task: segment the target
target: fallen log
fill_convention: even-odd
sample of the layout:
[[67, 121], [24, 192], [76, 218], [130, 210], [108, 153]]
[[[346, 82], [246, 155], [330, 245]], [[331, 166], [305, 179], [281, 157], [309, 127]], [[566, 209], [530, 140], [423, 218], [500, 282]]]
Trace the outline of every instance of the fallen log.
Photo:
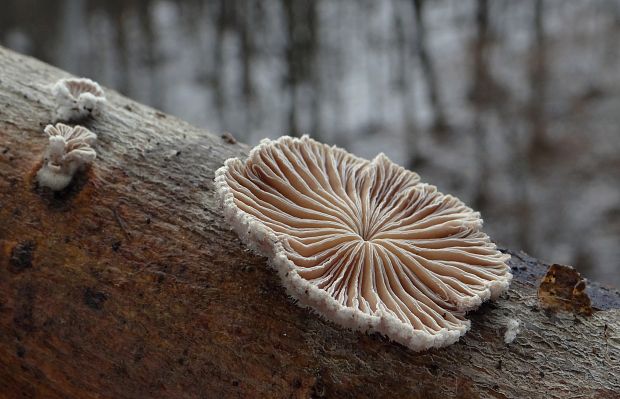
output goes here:
[[[8, 398], [127, 398], [294, 397], [411, 398], [480, 397], [511, 398], [620, 397], [620, 293], [592, 283], [586, 288], [593, 307], [593, 314], [545, 309], [539, 300], [536, 289], [549, 266], [522, 253], [511, 251], [514, 280], [508, 294], [470, 314], [473, 328], [458, 343], [446, 348], [415, 353], [378, 335], [368, 335], [343, 329], [298, 306], [286, 295], [275, 272], [267, 268], [265, 259], [249, 253], [224, 223], [213, 190], [214, 173], [227, 157], [246, 155], [248, 147], [228, 138], [221, 138], [107, 90], [108, 107], [102, 116], [84, 124], [98, 135], [98, 157], [92, 169], [61, 195], [37, 188], [34, 178], [47, 140], [41, 130], [52, 121], [54, 105], [48, 87], [67, 73], [0, 47], [0, 396]], [[520, 321], [520, 331], [512, 342], [506, 344], [504, 335], [511, 320]]]

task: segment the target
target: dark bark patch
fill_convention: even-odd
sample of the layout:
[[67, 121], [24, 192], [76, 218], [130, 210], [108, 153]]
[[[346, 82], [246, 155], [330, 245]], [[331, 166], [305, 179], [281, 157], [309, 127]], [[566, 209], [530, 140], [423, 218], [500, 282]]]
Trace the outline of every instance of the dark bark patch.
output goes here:
[[34, 252], [36, 248], [36, 243], [30, 240], [26, 240], [17, 244], [13, 247], [9, 261], [9, 266], [11, 271], [15, 273], [21, 272], [27, 269], [32, 267], [33, 258]]
[[433, 376], [437, 376], [439, 373], [439, 366], [436, 364], [431, 364], [427, 366], [429, 371]]
[[106, 294], [102, 292], [94, 290], [90, 288], [86, 288], [84, 292], [84, 297], [83, 295], [84, 302], [87, 306], [95, 310], [99, 310], [103, 309], [104, 303], [108, 298]]
[[33, 312], [35, 295], [35, 291], [32, 285], [26, 285], [19, 288], [17, 292], [16, 299], [17, 304], [13, 320], [14, 325], [19, 329], [29, 332], [34, 332], [35, 328]]
[[83, 191], [87, 192], [88, 182], [95, 178], [92, 167], [88, 166], [83, 170], [78, 170], [67, 187], [59, 191], [54, 191], [46, 187], [39, 186], [38, 182], [36, 178], [36, 174], [44, 164], [41, 159], [30, 172], [28, 177], [32, 190], [39, 195], [42, 200], [50, 209], [58, 211], [66, 211], [70, 210], [72, 201]]
[[220, 136], [222, 137], [220, 138], [224, 139], [225, 142], [229, 144], [236, 144], [237, 142], [236, 138], [229, 132], [226, 132]]
[[116, 252], [120, 249], [122, 242], [117, 240], [118, 241], [113, 242], [112, 245], [112, 249], [115, 253]]

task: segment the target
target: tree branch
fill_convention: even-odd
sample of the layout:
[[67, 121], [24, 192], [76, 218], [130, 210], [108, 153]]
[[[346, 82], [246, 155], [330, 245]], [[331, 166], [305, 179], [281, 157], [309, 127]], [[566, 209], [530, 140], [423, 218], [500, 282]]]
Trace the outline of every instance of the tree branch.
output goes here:
[[[34, 60], [0, 48], [0, 329], [0, 392], [6, 397], [84, 398], [315, 397], [514, 397], [617, 397], [620, 387], [618, 366], [620, 359], [619, 293], [592, 285], [589, 292], [596, 310], [592, 316], [544, 312], [539, 306], [535, 288], [548, 266], [520, 253], [513, 253], [514, 282], [507, 295], [471, 314], [473, 328], [460, 342], [447, 348], [415, 353], [382, 337], [344, 330], [295, 305], [286, 295], [275, 273], [266, 266], [265, 260], [248, 252], [221, 219], [213, 189], [214, 172], [227, 157], [245, 155], [249, 147], [227, 141], [107, 90], [109, 106], [104, 116], [85, 125], [99, 135], [98, 156], [93, 168], [65, 194], [55, 195], [36, 188], [34, 177], [47, 141], [41, 130], [50, 120], [54, 106], [48, 86], [68, 74]], [[520, 320], [521, 330], [512, 344], [504, 344], [504, 330], [509, 319]]]

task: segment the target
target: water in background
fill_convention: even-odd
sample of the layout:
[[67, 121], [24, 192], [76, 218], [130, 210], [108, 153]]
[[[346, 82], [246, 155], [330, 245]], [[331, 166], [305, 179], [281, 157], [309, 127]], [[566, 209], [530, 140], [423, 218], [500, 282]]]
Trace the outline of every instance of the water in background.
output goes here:
[[0, 43], [80, 75], [87, 76], [136, 99], [218, 133], [228, 131], [244, 142], [257, 143], [262, 137], [308, 134], [323, 141], [337, 144], [368, 158], [382, 151], [395, 161], [417, 171], [423, 179], [457, 195], [483, 213], [487, 230], [499, 245], [524, 250], [544, 260], [575, 265], [589, 278], [620, 287], [620, 0], [441, 1], [405, 0], [322, 0], [220, 1], [78, 0], [5, 0], [0, 18]]

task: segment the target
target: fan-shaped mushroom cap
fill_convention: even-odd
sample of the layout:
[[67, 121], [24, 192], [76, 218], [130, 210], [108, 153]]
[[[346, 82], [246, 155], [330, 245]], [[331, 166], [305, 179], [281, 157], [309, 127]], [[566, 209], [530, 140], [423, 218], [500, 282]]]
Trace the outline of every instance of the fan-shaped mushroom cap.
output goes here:
[[67, 79], [60, 79], [53, 87], [52, 91], [57, 103], [56, 112], [56, 116], [59, 120], [68, 121], [73, 121], [80, 120], [90, 115], [95, 116], [99, 115], [106, 101], [103, 90], [98, 83], [86, 78], [71, 78]]
[[54, 126], [48, 124], [44, 130], [49, 137], [49, 143], [44, 155], [44, 162], [41, 168], [37, 173], [37, 179], [40, 185], [51, 189], [57, 191], [64, 189], [70, 182], [76, 171], [88, 164], [92, 163], [96, 157], [96, 152], [91, 146], [96, 143], [97, 135], [82, 126], [78, 126], [72, 127], [59, 123]]
[[358, 158], [341, 149], [322, 144], [305, 136], [300, 139], [283, 137], [275, 141], [265, 140], [251, 152], [247, 160], [229, 159], [216, 173], [216, 183], [226, 218], [249, 247], [270, 258], [270, 263], [277, 269], [290, 295], [327, 318], [346, 327], [368, 331], [378, 331], [416, 351], [455, 343], [470, 326], [463, 313], [507, 289], [511, 277], [506, 262], [510, 256], [501, 253], [481, 229], [481, 216], [453, 196], [441, 194], [434, 186], [421, 183], [418, 175], [395, 164], [382, 154], [371, 161]]

